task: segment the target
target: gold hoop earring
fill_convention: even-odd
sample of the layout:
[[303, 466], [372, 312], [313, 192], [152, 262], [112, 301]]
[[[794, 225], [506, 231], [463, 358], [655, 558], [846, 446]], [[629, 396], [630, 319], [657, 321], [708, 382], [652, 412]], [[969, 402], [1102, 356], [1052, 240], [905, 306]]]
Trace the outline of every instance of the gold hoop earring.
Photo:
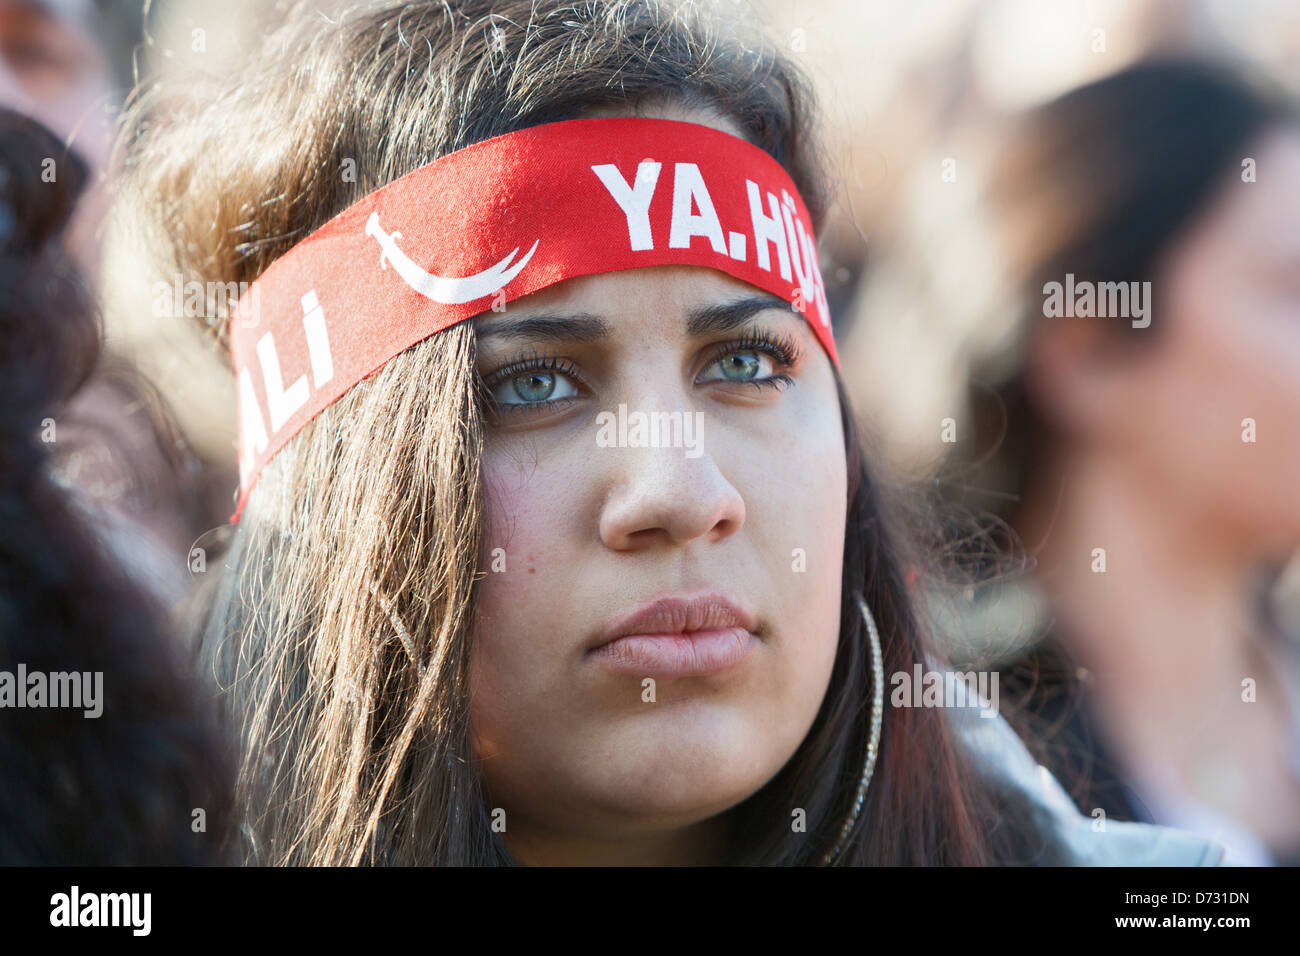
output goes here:
[[872, 656], [872, 704], [870, 736], [862, 775], [857, 790], [852, 810], [843, 825], [835, 846], [823, 857], [822, 865], [830, 865], [839, 855], [858, 818], [873, 774], [878, 752], [883, 715], [883, 667], [881, 646], [876, 624], [868, 606], [860, 593], [855, 592], [854, 597], [857, 602], [868, 631]]

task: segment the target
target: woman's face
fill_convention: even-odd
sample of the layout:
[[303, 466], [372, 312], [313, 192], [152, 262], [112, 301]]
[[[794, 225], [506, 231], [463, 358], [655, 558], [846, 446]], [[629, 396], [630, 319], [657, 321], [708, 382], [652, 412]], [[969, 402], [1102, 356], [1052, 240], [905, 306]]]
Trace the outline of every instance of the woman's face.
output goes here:
[[[1238, 171], [1229, 174], [1207, 208], [1171, 245], [1152, 280], [1151, 327], [1123, 334], [1153, 337], [1146, 347], [1109, 351], [1095, 362], [1075, 365], [1045, 363], [1038, 374], [1039, 396], [1050, 404], [1068, 401], [1068, 423], [1091, 450], [1124, 467], [1126, 479], [1172, 523], [1235, 561], [1241, 555], [1281, 557], [1300, 545], [1300, 390], [1300, 132], [1290, 129], [1267, 136], [1244, 151], [1256, 164], [1256, 181], [1244, 182]], [[1077, 323], [1102, 323], [1110, 319], [1079, 319]]]
[[[473, 655], [471, 723], [491, 806], [506, 809], [506, 837], [516, 852], [536, 834], [594, 841], [649, 837], [715, 816], [753, 794], [782, 768], [806, 736], [827, 689], [838, 640], [846, 498], [844, 438], [832, 367], [805, 319], [779, 299], [714, 269], [663, 265], [571, 279], [511, 302], [505, 312], [478, 318], [479, 369], [501, 411], [491, 415], [484, 465], [488, 515], [481, 602]], [[651, 426], [648, 413], [670, 413], [682, 428]], [[635, 622], [627, 616], [664, 600], [656, 614]]]
[[[1147, 361], [1136, 365], [1128, 419], [1132, 444], [1154, 486], [1188, 513], [1188, 527], [1206, 527], [1206, 534], [1233, 536], [1224, 546], [1240, 546], [1283, 554], [1300, 544], [1300, 324], [1300, 132], [1290, 129], [1268, 136], [1245, 152], [1256, 161], [1256, 182], [1243, 182], [1235, 172], [1203, 216], [1173, 248], [1154, 288], [1155, 321], [1169, 317]], [[1253, 419], [1255, 442], [1242, 441], [1250, 435], [1244, 419]]]

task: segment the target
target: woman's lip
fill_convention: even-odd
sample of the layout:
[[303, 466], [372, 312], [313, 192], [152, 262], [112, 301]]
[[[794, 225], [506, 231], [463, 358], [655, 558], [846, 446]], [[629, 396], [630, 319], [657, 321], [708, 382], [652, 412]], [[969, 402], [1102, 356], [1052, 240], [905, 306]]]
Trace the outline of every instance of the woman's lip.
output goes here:
[[700, 631], [742, 628], [754, 634], [760, 629], [756, 615], [717, 590], [691, 594], [671, 594], [658, 596], [608, 623], [588, 647], [593, 649], [623, 637], [634, 635], [682, 635]]
[[629, 634], [600, 645], [589, 652], [591, 657], [617, 671], [643, 677], [676, 677], [699, 676], [720, 672], [739, 665], [753, 650], [757, 642], [753, 633], [745, 627], [730, 627], [685, 632], [653, 634]]

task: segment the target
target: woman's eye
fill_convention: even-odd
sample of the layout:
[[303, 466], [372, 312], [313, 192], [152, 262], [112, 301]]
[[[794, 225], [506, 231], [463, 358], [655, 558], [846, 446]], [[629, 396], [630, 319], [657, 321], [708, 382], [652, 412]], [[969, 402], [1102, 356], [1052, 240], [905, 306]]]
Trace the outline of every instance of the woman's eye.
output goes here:
[[540, 404], [550, 401], [574, 397], [579, 393], [564, 374], [548, 370], [531, 370], [514, 375], [495, 385], [491, 391], [492, 400], [499, 405], [517, 405]]
[[[771, 356], [756, 350], [743, 350], [730, 353], [716, 360], [699, 381], [731, 381], [740, 382], [759, 381], [769, 378], [774, 368], [774, 361]], [[712, 369], [720, 370], [720, 375], [709, 374]]]

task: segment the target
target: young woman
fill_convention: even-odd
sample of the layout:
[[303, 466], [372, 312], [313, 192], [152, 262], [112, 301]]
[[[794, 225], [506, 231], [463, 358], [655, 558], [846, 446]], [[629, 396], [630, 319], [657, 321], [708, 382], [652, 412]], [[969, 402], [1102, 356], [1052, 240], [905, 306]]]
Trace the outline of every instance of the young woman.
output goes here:
[[[185, 105], [152, 91], [137, 101], [127, 143], [132, 200], [166, 226], [166, 273], [201, 282], [253, 282], [234, 317], [213, 330], [232, 350], [240, 398], [243, 491], [224, 575], [208, 594], [199, 628], [242, 742], [243, 855], [250, 862], [284, 864], [532, 863], [946, 864], [1083, 860], [1077, 816], [1023, 788], [992, 721], [977, 721], [967, 749], [944, 709], [882, 707], [884, 678], [928, 661], [890, 508], [870, 476], [842, 388], [813, 245], [827, 206], [805, 83], [785, 60], [694, 10], [643, 0], [578, 5], [475, 0], [373, 7], [292, 28], [210, 99]], [[1111, 832], [1108, 852], [1150, 850], [1147, 830]], [[1170, 861], [1213, 860], [1213, 846], [1172, 840]]]
[[[977, 234], [989, 259], [1006, 263], [1006, 274], [981, 283], [989, 298], [923, 306], [933, 333], [927, 359], [942, 367], [951, 348], [953, 383], [969, 387], [968, 403], [954, 394], [934, 417], [954, 415], [960, 440], [947, 462], [961, 479], [938, 483], [1004, 519], [1036, 560], [1035, 573], [1001, 595], [1037, 646], [1005, 657], [1001, 697], [1045, 746], [1043, 758], [1084, 809], [1201, 832], [1227, 845], [1230, 863], [1300, 862], [1300, 659], [1270, 606], [1269, 591], [1300, 544], [1300, 510], [1294, 493], [1300, 413], [1300, 129], [1294, 104], [1224, 65], [1186, 57], [1144, 61], [1065, 95], [1019, 118], [1003, 147], [984, 199], [992, 218]], [[973, 251], [954, 247], [929, 262], [969, 263]], [[935, 275], [933, 289], [962, 287]]]

